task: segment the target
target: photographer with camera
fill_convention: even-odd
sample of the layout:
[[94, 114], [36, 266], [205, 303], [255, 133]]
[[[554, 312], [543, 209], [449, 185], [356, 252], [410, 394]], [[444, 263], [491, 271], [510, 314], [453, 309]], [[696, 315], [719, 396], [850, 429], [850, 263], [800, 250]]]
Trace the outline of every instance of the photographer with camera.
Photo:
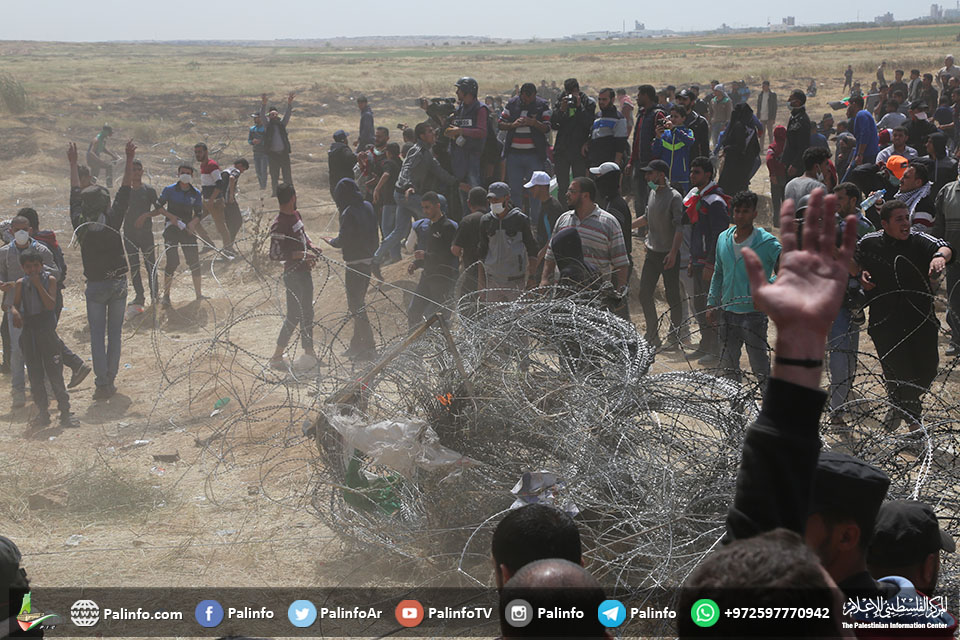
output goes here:
[[449, 122], [448, 126], [442, 135], [454, 142], [450, 147], [450, 154], [452, 174], [459, 182], [459, 194], [461, 205], [461, 211], [468, 211], [467, 194], [472, 187], [480, 186], [481, 156], [486, 141], [489, 115], [487, 107], [477, 99], [478, 89], [478, 82], [473, 77], [463, 77], [456, 81], [458, 105]]
[[570, 173], [575, 177], [586, 177], [587, 167], [584, 146], [590, 138], [592, 126], [596, 118], [597, 102], [581, 92], [578, 81], [573, 77], [564, 81], [564, 91], [553, 111], [551, 119], [551, 126], [557, 133], [554, 149], [554, 160], [559, 194], [566, 194], [570, 184]]

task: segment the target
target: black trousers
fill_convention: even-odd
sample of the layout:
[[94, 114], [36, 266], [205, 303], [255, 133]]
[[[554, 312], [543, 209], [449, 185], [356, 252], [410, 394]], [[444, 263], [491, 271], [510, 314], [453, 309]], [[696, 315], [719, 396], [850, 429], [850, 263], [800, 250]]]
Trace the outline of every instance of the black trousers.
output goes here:
[[70, 409], [69, 395], [65, 387], [63, 376], [62, 343], [56, 332], [55, 316], [51, 313], [49, 317], [39, 320], [35, 317], [25, 317], [23, 330], [20, 339], [20, 344], [30, 382], [32, 398], [42, 412], [47, 412], [49, 404], [45, 381], [49, 381], [61, 413], [68, 413]]
[[130, 270], [131, 278], [137, 300], [144, 300], [145, 296], [140, 267], [140, 254], [143, 253], [144, 263], [147, 271], [148, 283], [152, 300], [157, 301], [157, 292], [156, 253], [152, 230], [144, 230], [140, 233], [124, 234], [124, 243]]
[[237, 202], [230, 202], [225, 204], [224, 214], [225, 218], [225, 222], [229, 235], [231, 245], [235, 242], [243, 222], [242, 213]]
[[445, 274], [423, 272], [414, 296], [408, 309], [408, 325], [411, 330], [439, 310], [442, 314], [445, 321], [449, 320], [450, 312], [447, 305], [452, 295], [455, 284], [455, 279]]
[[701, 334], [700, 351], [719, 356], [717, 328], [710, 323], [706, 317], [707, 301], [710, 283], [703, 280], [704, 267], [700, 265], [693, 265], [693, 281], [694, 285], [693, 300], [693, 305], [696, 318]]
[[268, 160], [272, 186], [272, 195], [276, 196], [279, 177], [282, 171], [283, 178], [283, 182], [287, 184], [292, 184], [292, 171], [289, 153], [281, 152], [268, 152]]
[[371, 268], [369, 264], [354, 264], [348, 266], [345, 276], [345, 283], [348, 309], [354, 321], [354, 331], [349, 348], [351, 352], [359, 354], [367, 352], [375, 348], [374, 337], [365, 306], [365, 295], [369, 285]]
[[668, 254], [654, 251], [648, 249], [641, 272], [639, 288], [639, 296], [645, 319], [646, 329], [645, 334], [648, 341], [659, 343], [659, 318], [657, 313], [654, 294], [658, 281], [662, 274], [666, 298], [668, 303], [671, 322], [671, 334], [670, 341], [678, 341], [677, 330], [683, 322], [679, 282], [679, 259], [670, 270], [665, 270], [663, 266], [664, 260]]
[[555, 169], [558, 186], [558, 200], [562, 203], [566, 203], [566, 194], [571, 180], [570, 175], [572, 171], [573, 178], [585, 176], [587, 172], [586, 158], [581, 155], [578, 149], [554, 154], [555, 165]]
[[904, 319], [895, 319], [891, 316], [882, 324], [869, 328], [868, 332], [874, 342], [881, 364], [888, 396], [891, 403], [905, 412], [913, 421], [919, 421], [922, 411], [921, 398], [937, 375], [939, 361], [938, 344], [938, 326], [928, 321], [919, 323], [913, 322], [908, 326], [904, 326]]

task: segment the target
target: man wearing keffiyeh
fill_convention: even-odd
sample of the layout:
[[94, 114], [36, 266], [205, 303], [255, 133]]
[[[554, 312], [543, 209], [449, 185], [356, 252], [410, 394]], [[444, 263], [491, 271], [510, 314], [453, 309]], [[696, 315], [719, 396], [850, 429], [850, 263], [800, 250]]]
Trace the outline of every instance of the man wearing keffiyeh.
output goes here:
[[932, 192], [932, 183], [929, 181], [927, 167], [919, 163], [911, 163], [903, 173], [900, 184], [900, 189], [894, 197], [905, 204], [909, 210], [911, 226], [914, 230], [922, 232], [929, 232], [933, 225], [935, 209], [934, 200], [937, 194]]

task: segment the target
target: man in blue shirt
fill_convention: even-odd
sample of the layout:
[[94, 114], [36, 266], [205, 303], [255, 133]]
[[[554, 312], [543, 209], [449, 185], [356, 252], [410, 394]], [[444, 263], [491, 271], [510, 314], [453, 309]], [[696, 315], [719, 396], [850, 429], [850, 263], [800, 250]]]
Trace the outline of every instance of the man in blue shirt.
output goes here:
[[847, 117], [853, 119], [853, 134], [856, 140], [854, 153], [855, 159], [851, 166], [858, 166], [866, 163], [871, 164], [875, 162], [879, 147], [879, 138], [875, 119], [870, 112], [864, 109], [864, 100], [862, 96], [854, 96], [849, 101], [847, 111]]
[[261, 190], [266, 188], [268, 175], [269, 158], [267, 154], [264, 142], [266, 130], [262, 119], [258, 113], [253, 113], [254, 125], [249, 128], [248, 137], [248, 142], [252, 147], [254, 159], [254, 164]]

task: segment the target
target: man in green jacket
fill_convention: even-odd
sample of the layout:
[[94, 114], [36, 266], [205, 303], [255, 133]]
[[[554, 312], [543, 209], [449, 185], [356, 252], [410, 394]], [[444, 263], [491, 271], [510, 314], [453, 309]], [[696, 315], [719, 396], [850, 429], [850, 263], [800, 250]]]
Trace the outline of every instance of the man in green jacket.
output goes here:
[[743, 191], [734, 195], [732, 205], [734, 226], [721, 233], [717, 242], [715, 265], [708, 296], [708, 318], [713, 324], [720, 320], [720, 369], [730, 378], [739, 381], [741, 377], [740, 364], [741, 348], [745, 344], [752, 371], [762, 382], [769, 376], [770, 368], [767, 340], [768, 319], [766, 315], [756, 309], [752, 297], [748, 278], [742, 255], [743, 247], [754, 251], [762, 263], [765, 275], [771, 283], [775, 279], [774, 272], [778, 262], [781, 249], [779, 241], [764, 229], [754, 227], [757, 210], [758, 196], [750, 191]]

